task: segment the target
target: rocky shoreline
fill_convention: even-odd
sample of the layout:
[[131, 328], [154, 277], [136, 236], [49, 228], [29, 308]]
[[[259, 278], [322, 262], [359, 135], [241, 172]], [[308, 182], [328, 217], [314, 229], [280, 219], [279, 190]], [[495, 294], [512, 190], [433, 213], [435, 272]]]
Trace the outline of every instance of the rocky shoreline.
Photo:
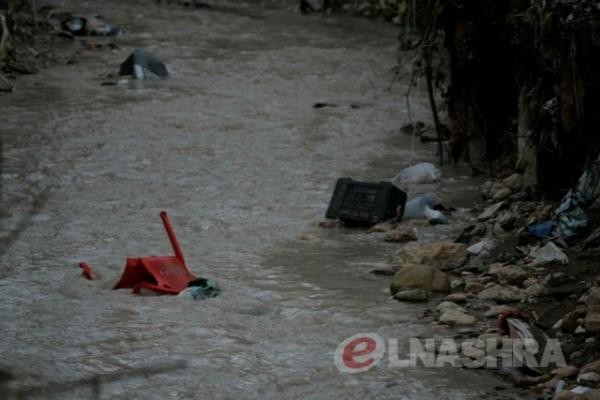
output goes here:
[[[547, 399], [600, 398], [600, 343], [597, 336], [600, 331], [600, 276], [596, 269], [600, 254], [597, 250], [599, 219], [595, 212], [596, 204], [586, 210], [589, 220], [586, 228], [569, 238], [558, 237], [543, 239], [534, 236], [528, 227], [540, 221], [557, 219], [556, 211], [560, 204], [533, 200], [524, 192], [522, 175], [514, 174], [500, 180], [487, 182], [480, 187], [483, 203], [469, 210], [467, 218], [459, 220], [452, 218], [450, 222], [464, 227], [454, 241], [419, 243], [417, 231], [423, 227], [422, 221], [389, 221], [372, 227], [369, 232], [382, 234], [383, 241], [399, 243], [389, 263], [389, 268], [374, 270], [373, 274], [391, 276], [390, 292], [394, 299], [405, 302], [429, 302], [420, 322], [431, 325], [434, 332], [441, 331], [453, 337], [474, 340], [482, 347], [488, 339], [516, 338], [506, 321], [522, 321], [524, 331], [543, 340], [558, 339], [567, 366], [543, 368], [525, 364], [522, 368], [504, 370], [523, 391], [523, 395]], [[322, 222], [321, 227], [333, 226]]]

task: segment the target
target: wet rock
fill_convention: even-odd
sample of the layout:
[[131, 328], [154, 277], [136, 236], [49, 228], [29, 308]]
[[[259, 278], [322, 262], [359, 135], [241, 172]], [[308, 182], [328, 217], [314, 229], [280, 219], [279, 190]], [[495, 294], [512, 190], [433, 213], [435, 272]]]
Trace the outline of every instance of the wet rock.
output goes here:
[[553, 400], [600, 400], [600, 390], [593, 389], [583, 393], [579, 394], [574, 392], [570, 390], [563, 390], [557, 393], [553, 398]]
[[446, 293], [450, 292], [450, 284], [447, 274], [429, 265], [417, 264], [404, 264], [395, 274], [391, 286], [391, 293], [394, 294], [404, 288], [411, 288], [428, 290], [435, 292]]
[[589, 313], [589, 311], [585, 317], [584, 324], [584, 326], [585, 330], [589, 332], [596, 333], [600, 333], [600, 313]]
[[393, 258], [392, 264], [400, 267], [405, 264], [424, 264], [436, 267], [440, 267], [453, 260], [458, 259], [467, 255], [466, 248], [463, 244], [450, 242], [442, 242], [438, 243], [431, 243], [420, 245], [408, 245], [399, 250]]
[[585, 372], [580, 374], [577, 378], [577, 382], [584, 385], [591, 386], [595, 386], [600, 383], [600, 374], [593, 372], [589, 371], [591, 372]]
[[525, 291], [528, 297], [539, 297], [543, 296], [546, 292], [546, 290], [545, 286], [539, 283], [535, 283], [525, 288]]
[[496, 203], [489, 207], [485, 210], [478, 216], [478, 220], [480, 221], [484, 221], [495, 217], [499, 212], [502, 208], [506, 206], [506, 202], [502, 201]]
[[526, 293], [521, 289], [511, 286], [494, 285], [494, 286], [485, 289], [478, 294], [478, 298], [486, 300], [494, 300], [500, 303], [507, 303], [523, 301], [526, 297]]
[[595, 361], [588, 363], [581, 368], [581, 373], [590, 372], [594, 372], [600, 374], [600, 360], [595, 360]]
[[490, 318], [492, 317], [496, 317], [501, 314], [514, 308], [512, 306], [504, 305], [498, 305], [496, 306], [492, 306], [489, 310], [484, 313], [484, 316]]
[[316, 239], [316, 237], [315, 236], [311, 234], [305, 233], [300, 236], [300, 240], [307, 241], [311, 241]]
[[327, 229], [331, 229], [339, 227], [340, 224], [338, 220], [334, 219], [326, 219], [319, 221], [318, 225], [320, 228]]
[[510, 196], [512, 192], [509, 188], [503, 187], [500, 188], [492, 193], [492, 200], [497, 201], [505, 199]]
[[445, 312], [451, 309], [456, 310], [458, 310], [465, 313], [465, 309], [461, 306], [457, 304], [450, 301], [445, 301], [441, 303], [436, 307], [437, 311], [441, 313]]
[[544, 247], [534, 249], [529, 255], [530, 258], [534, 260], [531, 262], [535, 265], [542, 265], [552, 263], [568, 264], [568, 258], [566, 254], [552, 242], [548, 242]]
[[375, 225], [368, 229], [367, 233], [371, 234], [372, 233], [383, 233], [388, 232], [394, 229], [394, 225], [390, 222], [386, 221]]
[[428, 301], [430, 297], [430, 293], [428, 291], [421, 289], [409, 289], [405, 290], [401, 290], [394, 294], [393, 296], [396, 300], [410, 302], [421, 302]]
[[453, 293], [447, 296], [446, 295], [446, 300], [457, 303], [463, 303], [467, 301], [467, 296], [466, 294], [461, 292], [456, 292], [458, 293]]
[[552, 375], [560, 379], [567, 379], [576, 376], [579, 370], [577, 367], [570, 365], [571, 366], [567, 366], [559, 368], [558, 368], [552, 371]]
[[384, 240], [388, 242], [399, 243], [404, 243], [412, 241], [416, 241], [417, 239], [416, 233], [412, 229], [404, 227], [397, 227], [397, 228], [387, 233]]
[[458, 309], [452, 308], [448, 308], [443, 312], [438, 321], [439, 323], [453, 326], [454, 325], [459, 325], [466, 326], [475, 324], [478, 320], [473, 316], [468, 314]]
[[593, 287], [589, 289], [589, 290], [583, 297], [583, 302], [588, 306], [596, 305], [600, 305], [600, 287]]
[[475, 281], [470, 281], [465, 284], [464, 291], [467, 293], [473, 294], [477, 294], [484, 290], [484, 286], [482, 283]]
[[523, 183], [523, 179], [522, 175], [516, 173], [502, 180], [502, 185], [507, 188], [514, 192], [521, 190]]
[[509, 265], [505, 266], [501, 264], [492, 264], [488, 272], [489, 274], [497, 276], [501, 283], [517, 284], [521, 284], [527, 279], [528, 275], [526, 271], [522, 268], [518, 266], [514, 265]]

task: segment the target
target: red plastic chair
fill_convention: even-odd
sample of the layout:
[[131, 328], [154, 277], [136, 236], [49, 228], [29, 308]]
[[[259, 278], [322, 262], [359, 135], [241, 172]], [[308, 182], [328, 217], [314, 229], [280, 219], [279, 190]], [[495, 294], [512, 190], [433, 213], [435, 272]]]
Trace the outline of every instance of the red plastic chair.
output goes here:
[[127, 258], [125, 269], [121, 278], [114, 289], [128, 288], [132, 288], [134, 293], [138, 293], [142, 289], [148, 289], [163, 294], [178, 294], [187, 287], [189, 282], [197, 278], [188, 270], [184, 260], [184, 256], [167, 215], [166, 211], [162, 211], [160, 215], [175, 254], [175, 256], [158, 256], [138, 258]]

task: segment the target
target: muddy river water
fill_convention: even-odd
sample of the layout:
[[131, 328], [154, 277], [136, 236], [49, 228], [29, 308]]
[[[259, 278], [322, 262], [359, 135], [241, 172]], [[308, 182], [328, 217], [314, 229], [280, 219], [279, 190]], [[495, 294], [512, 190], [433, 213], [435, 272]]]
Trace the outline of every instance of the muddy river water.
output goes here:
[[[55, 66], [19, 79], [15, 93], [0, 98], [3, 143], [0, 293], [0, 362], [12, 369], [15, 377], [3, 394], [46, 386], [26, 393], [33, 398], [180, 399], [196, 398], [239, 399], [479, 399], [506, 383], [492, 373], [453, 368], [390, 368], [384, 364], [363, 374], [343, 374], [334, 366], [333, 353], [343, 339], [360, 332], [375, 332], [386, 338], [397, 338], [402, 348], [410, 337], [432, 335], [418, 320], [426, 306], [400, 303], [389, 297], [389, 279], [368, 274], [373, 268], [384, 266], [395, 246], [361, 230], [317, 228], [338, 176], [375, 180], [387, 179], [413, 162], [433, 159], [433, 148], [416, 147], [397, 129], [407, 121], [403, 83], [392, 84], [397, 57], [397, 29], [379, 22], [332, 15], [302, 16], [294, 11], [294, 1], [221, 1], [215, 10], [192, 10], [140, 0], [54, 1], [57, 5], [83, 13], [97, 12], [127, 30], [115, 50], [89, 50], [82, 44], [74, 64]], [[174, 297], [136, 297], [126, 290], [110, 291], [107, 284], [122, 271], [126, 257], [171, 253], [157, 213], [168, 210], [189, 264], [194, 273], [216, 279], [224, 290], [219, 298], [193, 302]], [[142, 46], [166, 61], [173, 78], [154, 82], [124, 82], [111, 86], [102, 86], [134, 47]], [[470, 189], [470, 181], [458, 174], [436, 189], [443, 195]], [[361, 101], [365, 107], [311, 108], [314, 101]], [[101, 281], [84, 281], [76, 264], [87, 260], [101, 277]], [[57, 385], [109, 374], [120, 377], [95, 386], [85, 384]], [[422, 227], [423, 240], [450, 235], [447, 227]], [[423, 99], [414, 98], [414, 115], [428, 117]], [[147, 368], [173, 364], [177, 368], [152, 375]], [[146, 375], [134, 375], [123, 371], [147, 371]]]

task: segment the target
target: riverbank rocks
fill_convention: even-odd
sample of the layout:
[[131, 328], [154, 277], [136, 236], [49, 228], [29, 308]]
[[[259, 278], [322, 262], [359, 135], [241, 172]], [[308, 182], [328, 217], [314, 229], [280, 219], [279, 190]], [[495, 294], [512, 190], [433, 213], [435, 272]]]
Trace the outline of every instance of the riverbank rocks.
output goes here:
[[505, 303], [518, 302], [522, 301], [526, 298], [526, 294], [524, 290], [511, 286], [494, 285], [494, 286], [485, 289], [477, 294], [478, 298], [485, 300], [494, 300], [500, 303]]
[[413, 302], [423, 302], [429, 300], [431, 294], [427, 291], [422, 289], [407, 289], [405, 290], [401, 290], [395, 293], [393, 297], [398, 301]]
[[487, 274], [496, 276], [500, 282], [500, 283], [517, 284], [517, 285], [522, 283], [528, 278], [528, 274], [522, 267], [514, 265], [504, 265], [499, 263], [491, 264]]
[[498, 181], [487, 181], [482, 186], [482, 196], [485, 198], [490, 198], [496, 201], [502, 200], [521, 190], [523, 185], [523, 179], [522, 175], [516, 173]]
[[423, 289], [433, 292], [446, 293], [450, 293], [450, 283], [447, 274], [432, 266], [421, 264], [405, 264], [397, 271], [393, 277], [390, 290], [393, 296], [404, 288], [415, 289]]
[[371, 234], [372, 233], [383, 233], [388, 232], [394, 229], [394, 225], [390, 222], [385, 221], [387, 222], [382, 222], [373, 226], [367, 230], [367, 233]]
[[392, 265], [399, 268], [407, 264], [423, 264], [438, 268], [441, 267], [447, 263], [457, 259], [462, 258], [467, 256], [466, 248], [463, 244], [451, 242], [440, 242], [438, 243], [431, 243], [420, 245], [408, 245], [397, 251], [392, 260]]
[[438, 323], [452, 326], [456, 325], [467, 326], [475, 324], [478, 320], [473, 316], [468, 314], [462, 311], [460, 305], [459, 308], [450, 307], [445, 310], [438, 319]]
[[397, 227], [386, 234], [385, 238], [384, 240], [388, 242], [397, 243], [404, 243], [417, 240], [417, 236], [413, 229], [405, 227]]

